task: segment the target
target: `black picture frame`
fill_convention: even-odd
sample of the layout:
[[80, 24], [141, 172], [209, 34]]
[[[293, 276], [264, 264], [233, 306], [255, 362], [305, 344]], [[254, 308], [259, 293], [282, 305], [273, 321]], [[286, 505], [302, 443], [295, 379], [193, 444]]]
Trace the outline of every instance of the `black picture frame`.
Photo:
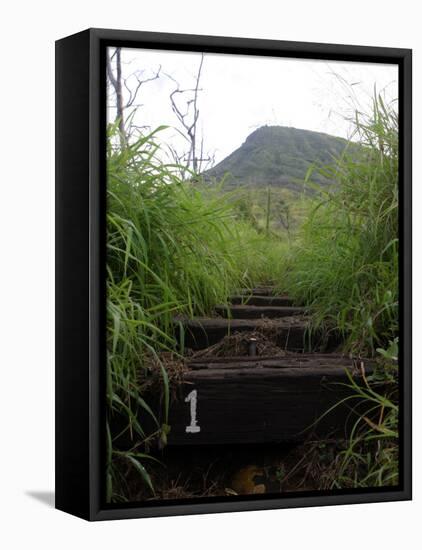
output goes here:
[[[89, 29], [56, 42], [56, 508], [88, 520], [102, 520], [328, 505], [408, 500], [412, 497], [411, 421], [411, 226], [412, 96], [412, 51], [407, 49], [327, 44], [99, 29]], [[105, 344], [105, 101], [106, 92], [105, 50], [106, 46], [115, 46], [190, 51], [398, 64], [399, 70], [399, 97], [400, 265], [400, 482], [398, 489], [347, 490], [314, 494], [240, 497], [228, 500], [188, 501], [118, 505], [106, 505], [103, 499], [105, 386], [104, 374]]]

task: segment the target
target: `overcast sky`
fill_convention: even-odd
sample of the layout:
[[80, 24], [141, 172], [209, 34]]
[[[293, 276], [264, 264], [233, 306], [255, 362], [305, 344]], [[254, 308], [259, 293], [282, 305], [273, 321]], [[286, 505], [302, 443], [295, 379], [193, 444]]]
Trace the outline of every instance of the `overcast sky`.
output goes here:
[[[392, 101], [398, 98], [398, 65], [339, 62], [217, 54], [206, 54], [203, 63], [198, 103], [199, 109], [199, 127], [203, 133], [206, 152], [214, 153], [217, 163], [241, 145], [252, 131], [263, 125], [280, 125], [323, 132], [347, 138], [351, 135], [351, 125], [348, 120], [356, 109], [368, 111], [375, 88], [384, 94], [387, 101]], [[197, 72], [201, 58], [200, 53], [134, 49], [122, 49], [123, 75], [131, 89], [136, 85], [135, 73], [141, 78], [152, 77], [161, 65], [161, 77], [142, 86], [136, 102], [143, 105], [137, 110], [135, 122], [139, 125], [147, 125], [153, 128], [163, 124], [180, 128], [176, 117], [171, 108], [169, 95], [175, 88], [175, 84], [165, 73], [177, 80], [183, 89], [194, 87]], [[185, 146], [179, 134], [173, 130], [166, 130], [161, 138], [179, 150]], [[109, 109], [109, 118], [114, 119], [114, 111]], [[179, 102], [182, 107], [187, 96], [183, 96]], [[109, 104], [113, 104], [114, 100], [110, 95]]]

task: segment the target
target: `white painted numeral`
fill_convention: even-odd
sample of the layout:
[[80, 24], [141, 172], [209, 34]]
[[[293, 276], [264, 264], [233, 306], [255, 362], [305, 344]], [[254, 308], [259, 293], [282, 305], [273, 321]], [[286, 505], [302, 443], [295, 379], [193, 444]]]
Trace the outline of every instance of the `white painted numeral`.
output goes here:
[[185, 399], [185, 402], [190, 403], [190, 414], [191, 418], [190, 425], [186, 426], [186, 433], [196, 433], [200, 432], [200, 426], [197, 425], [197, 390], [192, 390]]

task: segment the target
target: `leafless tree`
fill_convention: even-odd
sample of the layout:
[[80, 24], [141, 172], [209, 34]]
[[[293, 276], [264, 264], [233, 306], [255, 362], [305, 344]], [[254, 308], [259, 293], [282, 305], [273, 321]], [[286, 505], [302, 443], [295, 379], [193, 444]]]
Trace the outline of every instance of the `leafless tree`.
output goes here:
[[[114, 91], [115, 97], [116, 120], [119, 129], [120, 143], [122, 148], [126, 146], [129, 139], [135, 130], [141, 130], [143, 126], [136, 125], [133, 121], [133, 112], [141, 105], [136, 102], [140, 90], [143, 85], [159, 78], [161, 71], [161, 65], [157, 70], [154, 75], [148, 78], [142, 78], [142, 73], [138, 71], [125, 78], [122, 75], [121, 47], [117, 47], [111, 57], [109, 51], [107, 54], [107, 75], [110, 83]], [[129, 83], [134, 80], [137, 82], [133, 88]], [[128, 120], [130, 120], [129, 127], [125, 126]], [[113, 60], [114, 62], [114, 71], [113, 68]]]
[[[109, 51], [107, 53], [107, 74], [110, 82], [114, 90], [116, 98], [116, 121], [118, 125], [121, 144], [123, 148], [126, 143], [126, 138], [124, 122], [124, 112], [123, 97], [122, 78], [121, 55], [121, 48], [117, 48], [111, 57]], [[112, 64], [112, 57], [116, 56], [116, 74], [113, 73]]]
[[[178, 131], [188, 143], [188, 150], [179, 150], [173, 147], [169, 146], [170, 153], [177, 165], [186, 167], [181, 170], [183, 178], [187, 172], [200, 173], [214, 164], [214, 155], [204, 152], [204, 140], [203, 133], [199, 126], [199, 95], [202, 90], [200, 84], [204, 60], [204, 53], [202, 55], [192, 88], [182, 88], [177, 80], [171, 74], [165, 74], [175, 85], [169, 96], [172, 109], [176, 116], [179, 123]], [[139, 101], [140, 92], [143, 85], [161, 77], [161, 66], [153, 73], [146, 76], [144, 71], [137, 71], [125, 77], [123, 73], [122, 49], [118, 47], [112, 53], [108, 50], [107, 57], [107, 77], [112, 90], [112, 102], [110, 106], [115, 110], [115, 121], [119, 131], [120, 147], [126, 147], [132, 136], [148, 127], [135, 123], [140, 118], [134, 116], [137, 109], [143, 105]]]
[[182, 128], [182, 135], [186, 138], [189, 143], [189, 150], [180, 156], [174, 151], [175, 160], [179, 163], [183, 163], [186, 167], [196, 173], [203, 171], [205, 165], [213, 162], [213, 156], [208, 155], [204, 158], [204, 140], [202, 135], [200, 138], [198, 127], [199, 113], [198, 96], [201, 91], [200, 82], [205, 54], [201, 54], [201, 59], [195, 79], [194, 87], [190, 88], [181, 88], [180, 83], [171, 75], [165, 74], [175, 84], [175, 88], [169, 95], [172, 108]]

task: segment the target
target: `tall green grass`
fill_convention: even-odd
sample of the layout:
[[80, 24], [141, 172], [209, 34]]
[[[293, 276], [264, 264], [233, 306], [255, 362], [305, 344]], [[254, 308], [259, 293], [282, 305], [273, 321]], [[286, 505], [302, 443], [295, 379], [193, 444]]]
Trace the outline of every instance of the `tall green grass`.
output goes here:
[[326, 324], [340, 331], [346, 340], [346, 347], [356, 353], [375, 354], [376, 347], [385, 345], [396, 336], [398, 319], [398, 118], [394, 105], [385, 105], [380, 96], [374, 100], [372, 113], [368, 116], [357, 114], [355, 124], [356, 132], [360, 147], [352, 146], [330, 166], [318, 170], [337, 184], [327, 189], [314, 186], [315, 194], [300, 236], [291, 251], [291, 268], [286, 282], [289, 292], [299, 301], [309, 306], [314, 315], [314, 325]]
[[374, 98], [372, 112], [368, 115], [357, 114], [355, 124], [358, 147], [354, 142], [331, 166], [317, 169], [336, 184], [326, 189], [311, 185], [311, 170], [308, 183], [316, 192], [309, 206], [309, 213], [298, 239], [290, 250], [290, 267], [284, 283], [297, 301], [305, 303], [313, 314], [313, 325], [335, 330], [342, 335], [344, 343], [343, 349], [357, 355], [375, 357], [378, 365], [375, 374], [367, 377], [363, 373], [363, 384], [350, 377], [349, 383], [352, 393], [347, 404], [360, 403], [360, 415], [353, 427], [346, 449], [338, 455], [332, 476], [332, 486], [336, 488], [385, 486], [398, 484], [398, 384], [397, 380], [398, 312], [398, 119], [395, 103], [387, 106], [380, 96]]
[[348, 385], [353, 392], [347, 400], [350, 407], [357, 401], [360, 403], [360, 414], [352, 427], [347, 446], [336, 458], [331, 484], [333, 488], [356, 488], [393, 486], [399, 484], [399, 425], [398, 382], [398, 338], [389, 343], [388, 349], [377, 348], [379, 361], [378, 366], [374, 373], [367, 377], [363, 375], [363, 379], [360, 384], [348, 373], [349, 381]]

